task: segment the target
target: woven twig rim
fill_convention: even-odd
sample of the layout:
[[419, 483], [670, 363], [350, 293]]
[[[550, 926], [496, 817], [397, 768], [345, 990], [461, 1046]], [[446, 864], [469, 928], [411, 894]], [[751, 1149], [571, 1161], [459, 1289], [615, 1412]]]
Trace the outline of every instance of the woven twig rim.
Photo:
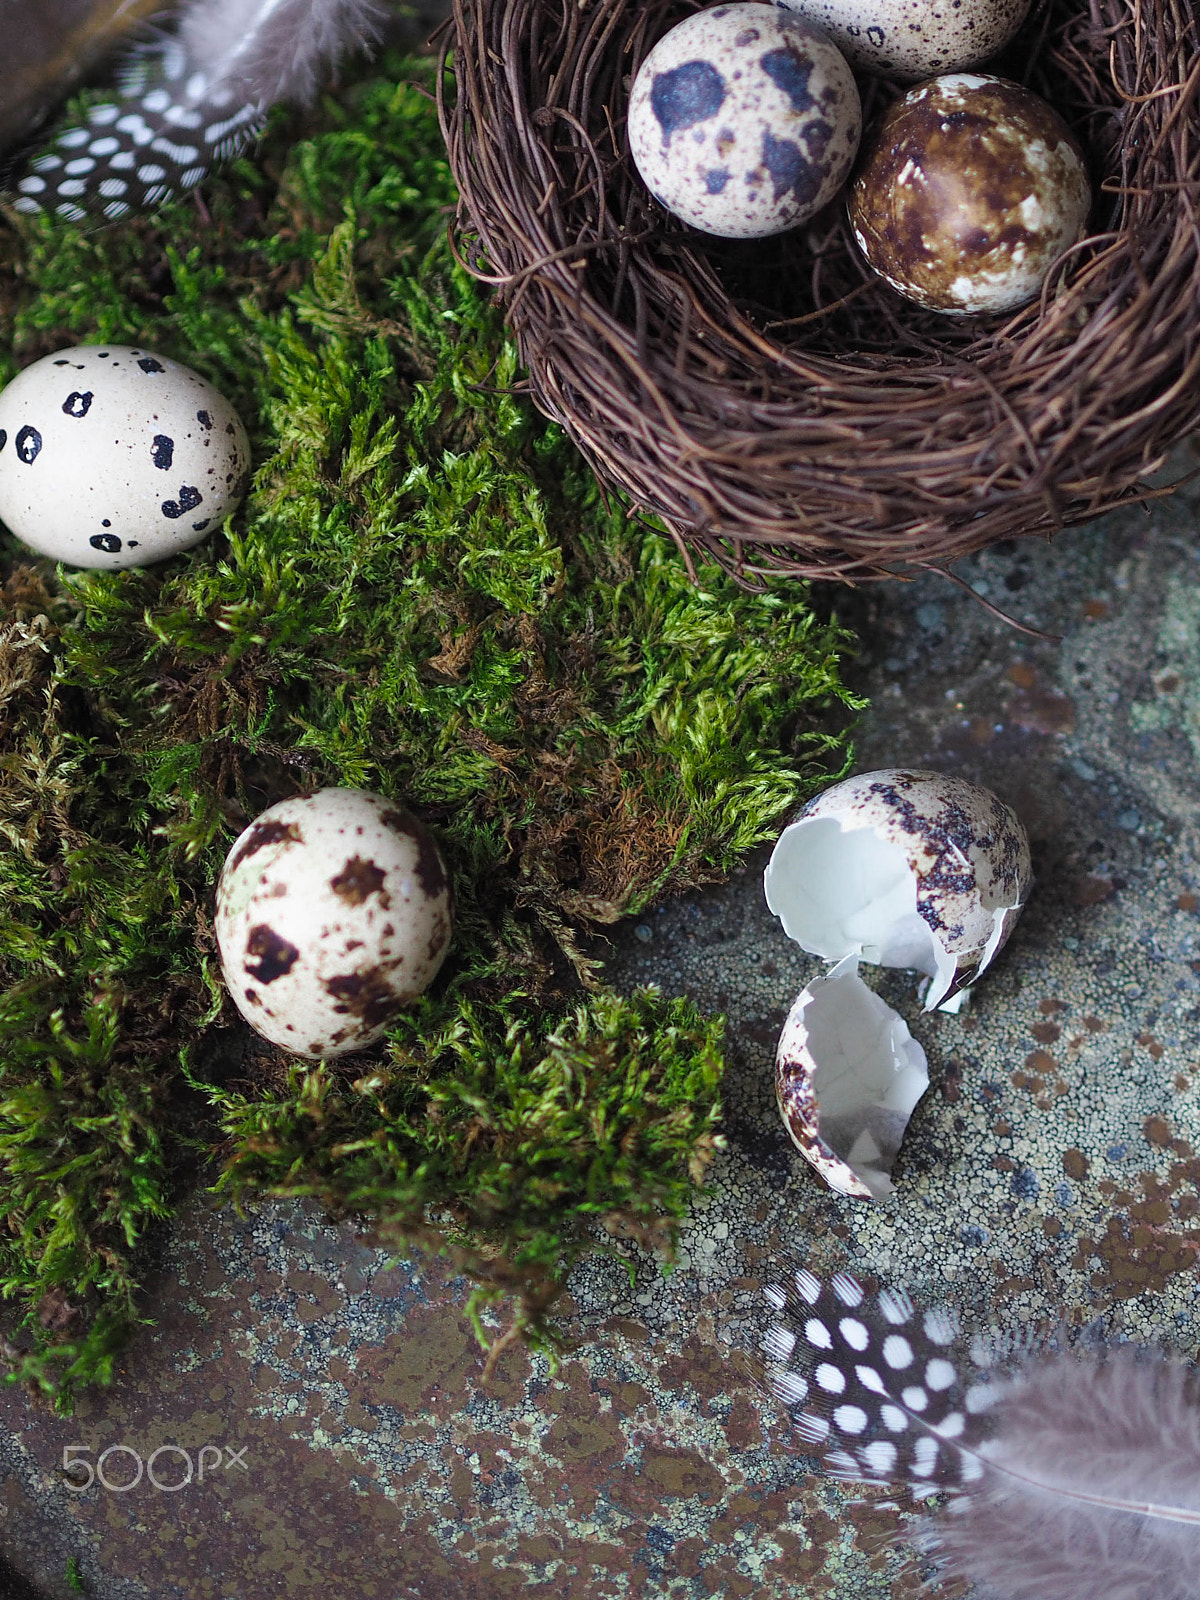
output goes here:
[[631, 75], [666, 28], [699, 6], [692, 0], [455, 0], [452, 55], [456, 94], [443, 88], [439, 111], [460, 193], [459, 240], [464, 263], [497, 291], [542, 410], [564, 427], [601, 479], [662, 520], [677, 539], [753, 584], [772, 572], [856, 580], [941, 564], [1005, 538], [1050, 534], [1144, 495], [1171, 447], [1200, 423], [1200, 21], [1187, 0], [1050, 0], [998, 69], [1050, 94], [1085, 144], [1098, 196], [1090, 237], [1060, 260], [1038, 302], [1003, 321], [937, 318], [909, 307], [859, 263], [839, 203], [785, 239], [807, 278], [787, 324], [729, 287], [747, 262], [688, 232], [645, 194], [628, 157], [624, 118]]

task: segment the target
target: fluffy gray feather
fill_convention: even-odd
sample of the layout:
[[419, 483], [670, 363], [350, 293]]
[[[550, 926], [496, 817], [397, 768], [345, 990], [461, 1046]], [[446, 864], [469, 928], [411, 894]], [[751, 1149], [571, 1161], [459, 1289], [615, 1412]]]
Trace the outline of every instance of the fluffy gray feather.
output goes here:
[[939, 1553], [945, 1574], [979, 1581], [1007, 1600], [1193, 1600], [1200, 1595], [1200, 1414], [1193, 1376], [1181, 1362], [1123, 1346], [1099, 1357], [1065, 1354], [1039, 1360], [1010, 1379], [991, 1414], [992, 1437], [979, 1448], [986, 1471], [938, 1525]]
[[310, 103], [329, 68], [348, 49], [376, 40], [387, 10], [379, 0], [193, 0], [182, 15], [178, 37], [192, 70], [206, 74], [213, 84], [222, 84], [239, 104], [254, 104], [263, 110], [284, 99]]

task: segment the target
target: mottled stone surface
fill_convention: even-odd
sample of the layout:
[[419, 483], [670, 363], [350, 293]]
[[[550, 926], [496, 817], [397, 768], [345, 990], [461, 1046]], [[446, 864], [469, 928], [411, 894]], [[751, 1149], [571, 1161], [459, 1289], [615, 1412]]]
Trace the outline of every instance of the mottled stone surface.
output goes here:
[[[860, 743], [859, 768], [906, 764], [942, 768], [988, 784], [1019, 811], [1032, 836], [1037, 885], [1009, 944], [960, 1016], [921, 1014], [911, 974], [864, 972], [902, 1013], [929, 1056], [932, 1087], [913, 1115], [888, 1201], [868, 1205], [823, 1191], [787, 1139], [775, 1108], [770, 1061], [790, 1001], [821, 966], [789, 944], [762, 902], [758, 861], [727, 887], [665, 908], [625, 931], [615, 953], [621, 982], [654, 979], [730, 1014], [727, 1148], [683, 1232], [679, 1267], [666, 1279], [635, 1246], [618, 1241], [574, 1272], [567, 1328], [579, 1342], [557, 1372], [511, 1348], [489, 1386], [462, 1310], [464, 1288], [437, 1270], [397, 1267], [304, 1207], [278, 1205], [242, 1221], [193, 1201], [176, 1232], [141, 1333], [110, 1392], [84, 1397], [74, 1418], [57, 1419], [9, 1390], [0, 1397], [0, 1544], [46, 1595], [66, 1598], [68, 1557], [101, 1600], [303, 1599], [492, 1600], [533, 1586], [577, 1600], [651, 1596], [902, 1600], [917, 1593], [921, 1573], [888, 1548], [892, 1518], [815, 1475], [745, 1376], [763, 1283], [794, 1257], [908, 1283], [918, 1294], [951, 1299], [972, 1328], [1060, 1319], [1195, 1351], [1200, 1230], [1200, 789], [1200, 557], [1196, 491], [1039, 545], [1015, 546], [960, 566], [1017, 616], [1063, 634], [1061, 646], [1025, 638], [937, 579], [883, 589], [865, 601], [863, 679], [875, 702]], [[181, 1489], [70, 1490], [59, 1476], [64, 1445], [151, 1451], [168, 1443], [206, 1454], [206, 1477]], [[182, 1457], [162, 1454], [155, 1468], [162, 1482], [176, 1482]], [[118, 1452], [105, 1469], [122, 1483], [134, 1458]]]

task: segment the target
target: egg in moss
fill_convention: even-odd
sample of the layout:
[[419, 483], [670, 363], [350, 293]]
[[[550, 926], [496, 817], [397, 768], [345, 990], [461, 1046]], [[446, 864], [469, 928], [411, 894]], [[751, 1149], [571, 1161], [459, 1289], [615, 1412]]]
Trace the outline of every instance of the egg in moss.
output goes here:
[[265, 811], [234, 841], [217, 888], [215, 929], [226, 985], [241, 1014], [263, 1037], [304, 1057], [337, 1057], [378, 1040], [402, 1008], [420, 996], [435, 977], [449, 948], [452, 918], [451, 890], [442, 856], [428, 826], [392, 800], [361, 789], [333, 788], [284, 800]]
[[250, 476], [250, 452], [245, 430], [231, 402], [201, 375], [179, 362], [139, 347], [95, 343], [60, 350], [26, 367], [0, 393], [0, 517], [15, 535], [39, 554], [83, 568], [117, 569], [153, 565], [195, 545], [214, 531], [240, 503]]

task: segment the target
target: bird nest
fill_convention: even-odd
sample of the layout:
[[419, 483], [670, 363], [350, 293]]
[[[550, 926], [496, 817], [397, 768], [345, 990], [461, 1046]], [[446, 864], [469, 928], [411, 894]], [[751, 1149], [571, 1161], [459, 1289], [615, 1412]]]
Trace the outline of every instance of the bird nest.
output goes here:
[[[640, 183], [627, 150], [626, 109], [633, 74], [665, 30], [699, 7], [691, 0], [456, 0], [450, 49], [457, 92], [443, 88], [441, 117], [460, 197], [460, 250], [469, 269], [493, 286], [520, 347], [538, 405], [565, 428], [601, 479], [662, 520], [684, 547], [709, 554], [750, 585], [774, 572], [855, 580], [938, 566], [1003, 538], [1048, 534], [1144, 495], [1170, 448], [1200, 422], [1200, 20], [1191, 0], [1049, 0], [989, 69], [1029, 85], [1064, 114], [1087, 154], [1096, 197], [1088, 236], [1057, 262], [1038, 302], [1005, 317], [944, 318], [909, 306], [862, 264], [839, 200], [801, 228], [768, 240], [730, 241], [694, 233], [664, 213]], [[890, 84], [863, 82], [867, 122], [899, 92]]]

